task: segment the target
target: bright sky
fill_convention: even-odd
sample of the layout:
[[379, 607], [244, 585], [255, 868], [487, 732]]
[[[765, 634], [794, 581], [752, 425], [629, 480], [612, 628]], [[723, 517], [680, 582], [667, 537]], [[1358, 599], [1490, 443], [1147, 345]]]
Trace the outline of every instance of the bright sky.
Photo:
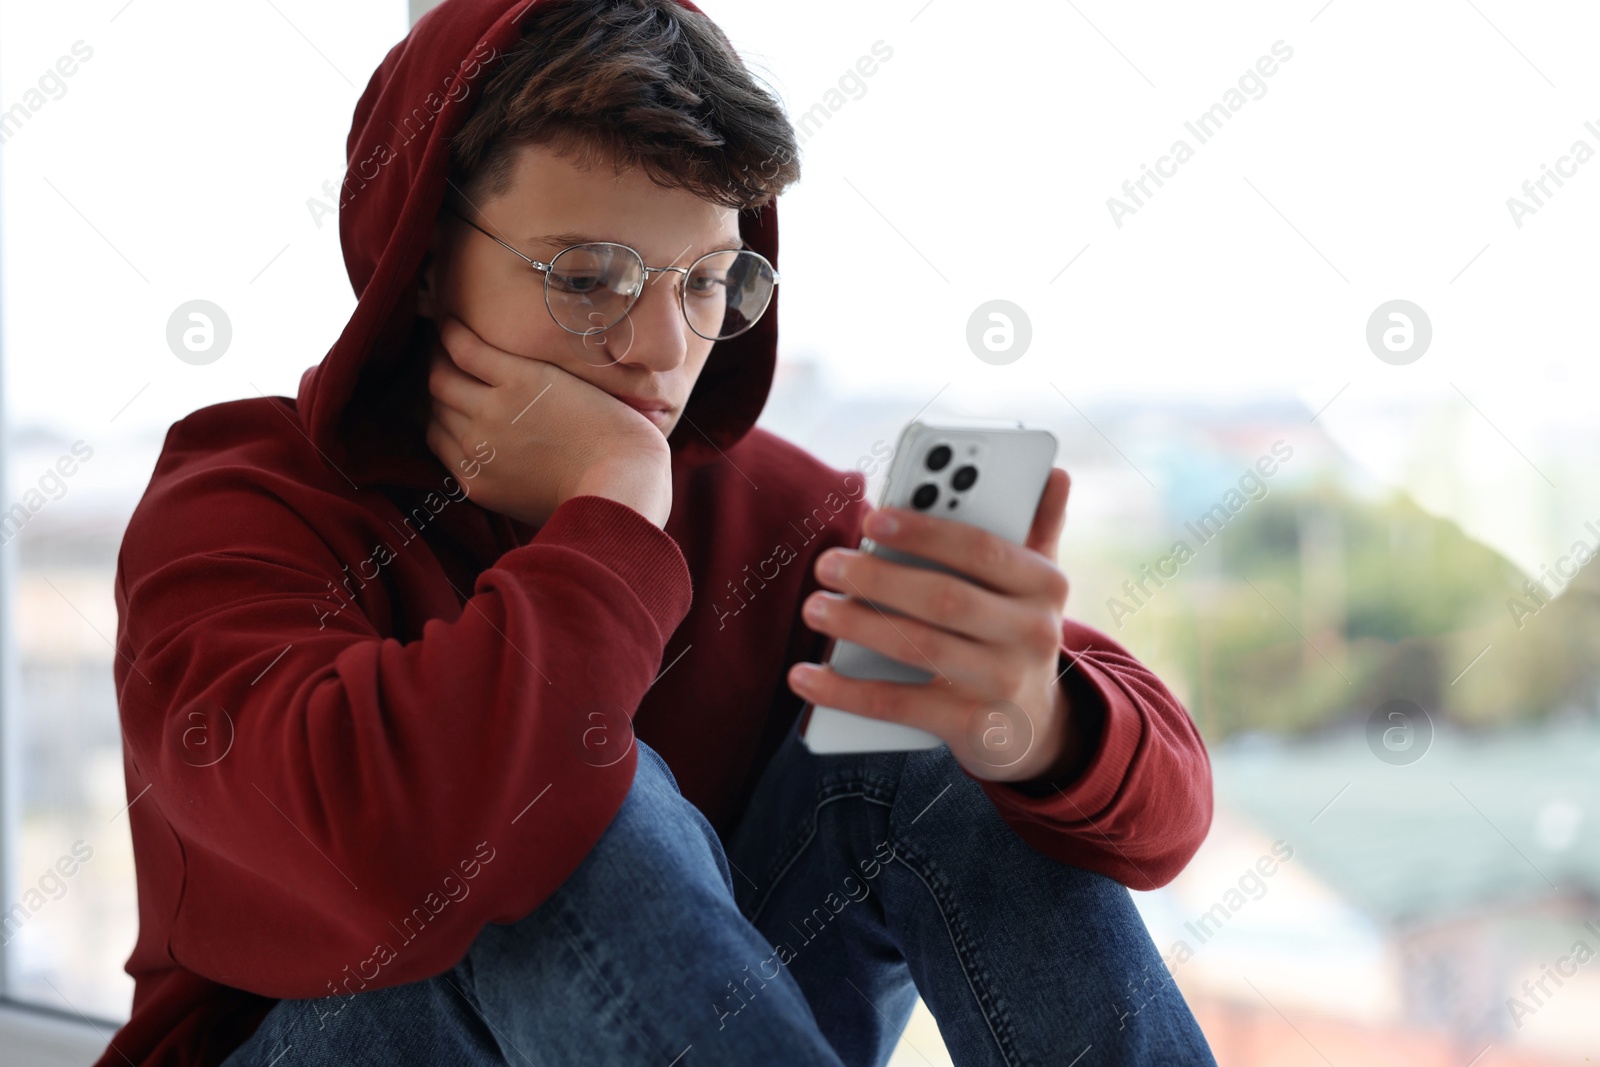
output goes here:
[[[897, 390], [952, 400], [1001, 389], [1033, 394], [1056, 384], [1077, 399], [1142, 392], [1194, 398], [1287, 391], [1308, 405], [1363, 465], [1529, 561], [1580, 514], [1600, 519], [1600, 488], [1593, 477], [1597, 375], [1592, 322], [1600, 160], [1560, 162], [1580, 139], [1600, 152], [1600, 95], [1589, 50], [1600, 16], [1588, 5], [1239, 4], [1230, 6], [1000, 3], [978, 9], [949, 0], [788, 4], [709, 0], [703, 6], [786, 101], [796, 121], [844, 80], [842, 104], [804, 144], [804, 180], [781, 200], [784, 356], [820, 360], [842, 390]], [[0, 189], [5, 410], [10, 423], [44, 423], [107, 447], [221, 399], [295, 391], [300, 374], [332, 344], [353, 305], [332, 221], [316, 227], [305, 203], [341, 177], [350, 112], [371, 71], [408, 26], [401, 0], [230, 5], [113, 0], [69, 5], [0, 0], [0, 110], [13, 107], [80, 39], [93, 54], [4, 146]], [[218, 303], [233, 322], [233, 345], [219, 362], [195, 367], [173, 357], [164, 337], [172, 310], [193, 298]], [[1008, 366], [980, 362], [966, 344], [968, 316], [992, 298], [1017, 303], [1032, 321], [1032, 347]], [[1379, 361], [1365, 343], [1368, 316], [1394, 298], [1421, 305], [1433, 325], [1431, 348], [1408, 366]], [[1181, 140], [1192, 149], [1118, 226], [1106, 204]], [[1569, 174], [1518, 227], [1505, 203], [1548, 165]], [[1245, 78], [1237, 109], [1204, 143], [1186, 128]], [[856, 81], [848, 73], [877, 47], [877, 71]]]

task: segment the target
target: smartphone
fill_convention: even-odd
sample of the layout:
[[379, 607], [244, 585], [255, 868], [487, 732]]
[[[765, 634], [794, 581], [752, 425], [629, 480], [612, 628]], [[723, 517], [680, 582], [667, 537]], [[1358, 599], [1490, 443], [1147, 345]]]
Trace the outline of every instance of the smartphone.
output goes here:
[[[1058, 442], [1049, 431], [1028, 428], [1019, 421], [944, 419], [936, 424], [913, 420], [901, 434], [877, 505], [903, 508], [974, 525], [1019, 545], [1025, 541], [1057, 454]], [[801, 713], [800, 736], [810, 751], [821, 754], [922, 750], [938, 747], [945, 742], [926, 730], [808, 703]], [[834, 671], [851, 678], [917, 684], [933, 679], [935, 671], [896, 661], [852, 641], [832, 639], [826, 662]], [[957, 569], [882, 546], [864, 537], [859, 550], [898, 563], [968, 577]], [[889, 616], [899, 613], [879, 606]]]

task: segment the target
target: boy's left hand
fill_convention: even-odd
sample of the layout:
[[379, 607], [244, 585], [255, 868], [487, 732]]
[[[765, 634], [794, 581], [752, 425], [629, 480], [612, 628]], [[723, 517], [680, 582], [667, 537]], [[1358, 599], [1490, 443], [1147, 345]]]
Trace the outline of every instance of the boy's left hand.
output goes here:
[[[879, 544], [952, 567], [972, 579], [886, 561], [856, 550], [832, 548], [817, 559], [818, 583], [846, 595], [817, 592], [806, 600], [804, 617], [811, 629], [859, 644], [935, 675], [918, 685], [852, 679], [816, 664], [795, 664], [788, 676], [792, 690], [810, 703], [919, 727], [945, 740], [959, 763], [976, 778], [1012, 782], [1048, 777], [1076, 764], [1081, 743], [1057, 669], [1069, 581], [1055, 563], [1070, 489], [1069, 473], [1053, 467], [1023, 546], [967, 524], [902, 508], [877, 509], [869, 515], [863, 533]], [[880, 531], [875, 522], [889, 516], [901, 521], [898, 532]], [[836, 576], [826, 569], [836, 561]]]

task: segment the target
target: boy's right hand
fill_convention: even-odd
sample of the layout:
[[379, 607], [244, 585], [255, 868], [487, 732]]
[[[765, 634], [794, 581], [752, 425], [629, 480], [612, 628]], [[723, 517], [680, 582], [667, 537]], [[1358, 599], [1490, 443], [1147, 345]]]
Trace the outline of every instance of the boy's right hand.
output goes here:
[[431, 350], [428, 383], [433, 405], [426, 433], [428, 447], [453, 473], [477, 470], [470, 480], [457, 474], [471, 499], [486, 508], [532, 525], [542, 525], [563, 501], [577, 495], [602, 495], [628, 505], [659, 527], [664, 526], [671, 508], [670, 450], [663, 432], [648, 417], [553, 363], [511, 353], [491, 345], [454, 316], [444, 317]]

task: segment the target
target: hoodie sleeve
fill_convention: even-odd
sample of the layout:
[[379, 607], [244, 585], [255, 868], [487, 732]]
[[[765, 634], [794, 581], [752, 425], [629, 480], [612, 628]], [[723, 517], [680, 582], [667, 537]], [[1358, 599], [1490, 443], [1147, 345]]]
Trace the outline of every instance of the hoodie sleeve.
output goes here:
[[[1108, 636], [1082, 623], [1066, 618], [1058, 661], [1072, 713], [1081, 716], [1093, 739], [1087, 765], [1077, 777], [1025, 787], [975, 778], [1003, 818], [1030, 847], [1056, 860], [1103, 874], [1133, 889], [1148, 890], [1169, 883], [1191, 859], [1208, 833], [1213, 805], [1211, 768], [1204, 744], [1189, 714], [1154, 673]], [[873, 507], [863, 501], [856, 515], [840, 527], [856, 531], [852, 535], [819, 540], [808, 562], [795, 613], [797, 632], [812, 634], [811, 647], [799, 659], [823, 663], [830, 636], [810, 629], [797, 611], [808, 595], [821, 588], [814, 576], [815, 558], [836, 544], [859, 549], [861, 524]]]
[[[420, 980], [450, 968], [464, 955], [484, 923], [519, 920], [560, 887], [610, 823], [631, 785], [637, 756], [627, 724], [659, 668], [665, 642], [688, 611], [693, 587], [675, 540], [628, 506], [595, 495], [563, 501], [533, 539], [479, 574], [458, 617], [428, 621], [415, 641], [384, 639], [354, 607], [317, 619], [342, 562], [288, 503], [262, 487], [192, 478], [141, 506], [124, 539], [117, 590], [123, 633], [116, 672], [134, 808], [151, 833], [176, 839], [184, 866], [167, 950], [176, 964], [225, 984], [271, 997], [317, 997]], [[614, 727], [625, 757], [597, 756], [596, 727]]]
[[1170, 883], [1195, 854], [1209, 829], [1213, 807], [1211, 767], [1203, 742], [1189, 714], [1153, 673], [1107, 635], [1071, 619], [1063, 621], [1063, 642], [1058, 660], [1072, 715], [1083, 716], [1095, 738], [1086, 768], [1074, 778], [1024, 790], [1005, 783], [980, 781], [980, 785], [1007, 823], [1034, 849], [1059, 861], [1099, 872], [1133, 889], [1148, 890]]

